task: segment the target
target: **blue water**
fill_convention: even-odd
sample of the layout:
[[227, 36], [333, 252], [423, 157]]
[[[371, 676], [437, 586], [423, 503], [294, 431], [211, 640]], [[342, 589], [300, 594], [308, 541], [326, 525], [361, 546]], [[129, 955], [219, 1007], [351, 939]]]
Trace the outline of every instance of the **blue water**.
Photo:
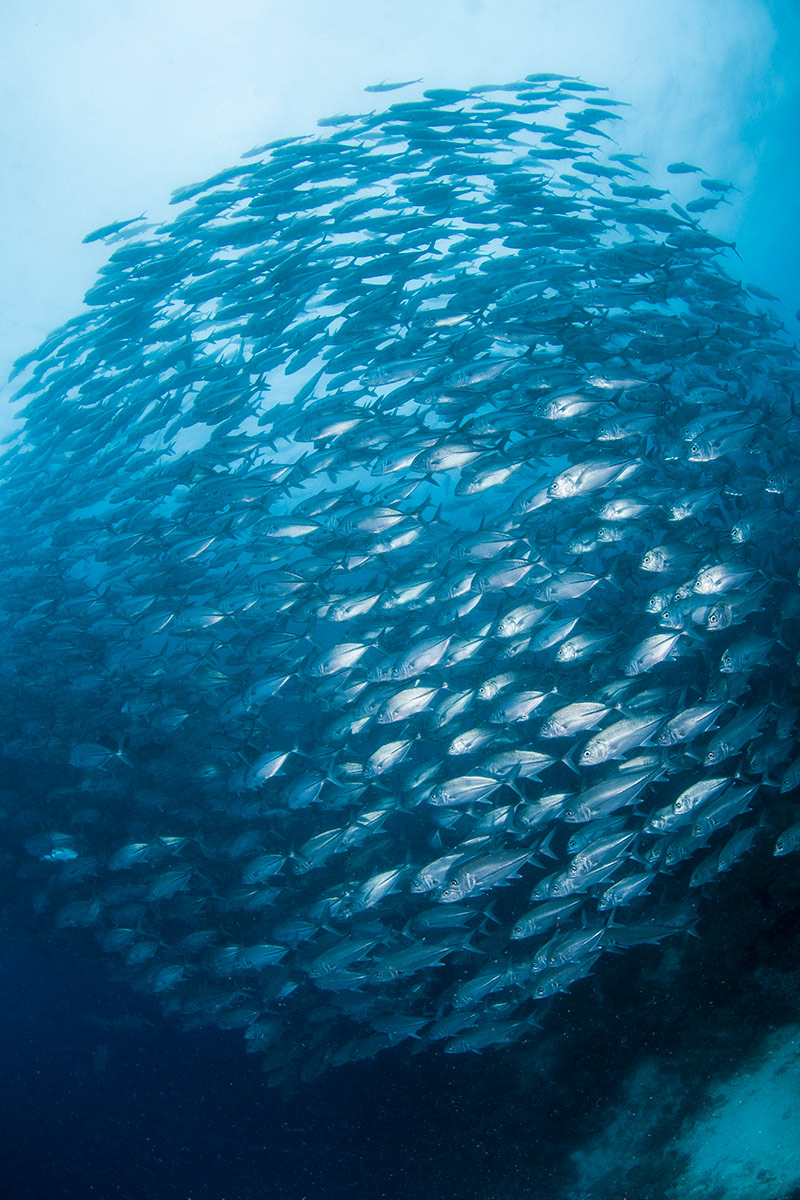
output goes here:
[[[187, 1032], [152, 999], [111, 978], [89, 934], [52, 930], [22, 903], [11, 863], [0, 863], [0, 1056], [4, 1085], [0, 1092], [0, 1196], [9, 1200], [84, 1200], [88, 1196], [141, 1200], [333, 1200], [349, 1198], [452, 1200], [668, 1200], [687, 1166], [686, 1132], [708, 1101], [708, 1088], [761, 1049], [765, 1037], [796, 1022], [800, 956], [796, 930], [800, 899], [796, 856], [775, 860], [767, 843], [718, 884], [694, 938], [683, 938], [677, 948], [641, 947], [623, 957], [608, 954], [576, 994], [563, 996], [546, 1014], [540, 1039], [481, 1055], [414, 1054], [405, 1047], [332, 1071], [288, 1097], [266, 1087], [257, 1056], [246, 1056], [240, 1031]], [[797, 219], [786, 215], [800, 189], [797, 59], [797, 14], [790, 2], [766, 6], [780, 34], [772, 61], [780, 101], [770, 113], [771, 126], [756, 108], [744, 123], [759, 155], [754, 181], [725, 236], [735, 237], [744, 262], [728, 267], [779, 296], [793, 337], [792, 312], [800, 305]], [[634, 1128], [642, 1118], [630, 1081], [645, 1068], [655, 1082], [643, 1100], [653, 1121], [638, 1141], [606, 1136], [616, 1120]], [[246, 146], [224, 147], [223, 166]], [[778, 1195], [773, 1200], [797, 1200], [799, 1186]], [[16, 769], [2, 786], [21, 786]], [[487, 61], [484, 74], [500, 77]], [[330, 110], [321, 98], [318, 116]], [[693, 146], [679, 153], [691, 161]], [[604, 83], [600, 66], [591, 75]]]
[[[489, 1055], [407, 1057], [402, 1050], [326, 1074], [288, 1101], [266, 1088], [256, 1060], [246, 1057], [237, 1034], [188, 1034], [163, 1017], [156, 1003], [111, 982], [89, 946], [4, 931], [0, 944], [0, 1055], [4, 1077], [0, 1108], [5, 1147], [0, 1176], [8, 1200], [82, 1199], [88, 1195], [167, 1200], [340, 1200], [357, 1195], [393, 1200], [424, 1194], [434, 1200], [571, 1200], [579, 1196], [616, 1196], [620, 1178], [639, 1200], [662, 1197], [682, 1163], [681, 1121], [698, 1109], [710, 1079], [724, 1078], [758, 1049], [764, 1036], [796, 1020], [795, 989], [800, 969], [795, 926], [800, 897], [796, 863], [763, 858], [720, 888], [702, 923], [702, 944], [687, 946], [677, 970], [653, 947], [602, 964], [591, 987], [578, 997], [563, 996], [542, 1041]], [[620, 1135], [603, 1149], [607, 1190], [575, 1191], [574, 1153], [592, 1144], [619, 1111], [628, 1132], [648, 1114], [658, 1118], [631, 1158]], [[626, 1085], [641, 1063], [658, 1074], [640, 1112], [626, 1101]]]

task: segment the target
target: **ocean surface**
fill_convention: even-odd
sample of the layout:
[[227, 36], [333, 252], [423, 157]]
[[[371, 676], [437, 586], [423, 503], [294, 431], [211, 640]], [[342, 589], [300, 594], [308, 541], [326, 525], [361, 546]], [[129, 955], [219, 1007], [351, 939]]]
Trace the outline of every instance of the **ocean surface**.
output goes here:
[[[3, 747], [0, 762], [0, 1029], [3, 1197], [198, 1200], [427, 1197], [431, 1200], [796, 1200], [800, 1197], [799, 640], [800, 362], [790, 298], [798, 264], [763, 244], [767, 281], [733, 181], [708, 175], [693, 153], [646, 171], [622, 132], [625, 96], [554, 65], [521, 79], [376, 83], [358, 113], [319, 112], [320, 126], [255, 147], [204, 182], [181, 181], [163, 220], [122, 220], [85, 234], [108, 254], [80, 312], [14, 367], [19, 420], [2, 464]], [[784, 161], [773, 149], [762, 161], [785, 190]]]

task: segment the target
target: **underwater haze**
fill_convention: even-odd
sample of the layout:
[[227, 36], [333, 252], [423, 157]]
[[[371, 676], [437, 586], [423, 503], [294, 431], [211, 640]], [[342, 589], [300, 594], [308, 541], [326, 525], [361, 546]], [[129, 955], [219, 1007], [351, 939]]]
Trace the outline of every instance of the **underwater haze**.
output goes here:
[[220, 19], [210, 6], [8, 6], [7, 90], [16, 112], [2, 132], [15, 181], [4, 199], [8, 245], [2, 544], [3, 733], [0, 809], [4, 1195], [207, 1197], [386, 1196], [789, 1200], [798, 1195], [797, 853], [800, 848], [800, 444], [796, 203], [797, 17], [790, 4], [522, 4], [497, 2], [386, 9], [299, 4], [290, 15], [241, 2]]

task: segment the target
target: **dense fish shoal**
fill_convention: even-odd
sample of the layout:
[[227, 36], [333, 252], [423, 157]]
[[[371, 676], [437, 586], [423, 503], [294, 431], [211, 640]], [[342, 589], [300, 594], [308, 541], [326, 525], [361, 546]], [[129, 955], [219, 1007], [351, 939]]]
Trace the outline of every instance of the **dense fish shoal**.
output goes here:
[[779, 857], [800, 847], [798, 709], [799, 360], [776, 311], [724, 268], [731, 247], [699, 223], [728, 188], [716, 180], [683, 207], [651, 185], [637, 157], [617, 150], [618, 102], [579, 79], [533, 76], [511, 85], [429, 90], [377, 112], [324, 119], [319, 136], [285, 139], [251, 151], [238, 166], [175, 193], [176, 217], [157, 227], [138, 219], [95, 231], [112, 249], [80, 313], [15, 366], [23, 420], [2, 461], [4, 731], [3, 853], [18, 896], [56, 929], [84, 931], [119, 973], [190, 1027], [239, 1028], [273, 1084], [286, 1086], [400, 1044], [476, 1052], [534, 1037], [544, 1016], [607, 955], [693, 932], [703, 892], [765, 840]]

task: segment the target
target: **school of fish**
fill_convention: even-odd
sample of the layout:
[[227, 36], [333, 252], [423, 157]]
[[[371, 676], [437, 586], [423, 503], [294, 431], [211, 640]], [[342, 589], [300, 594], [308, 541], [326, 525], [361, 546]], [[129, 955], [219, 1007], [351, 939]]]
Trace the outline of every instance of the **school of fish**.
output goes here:
[[667, 170], [697, 180], [697, 199], [675, 203], [614, 140], [622, 106], [582, 79], [537, 74], [510, 85], [417, 91], [375, 112], [324, 119], [319, 135], [273, 141], [209, 180], [175, 192], [176, 217], [159, 225], [123, 220], [87, 236], [111, 247], [83, 311], [15, 365], [23, 417], [2, 456], [2, 863], [12, 891], [56, 930], [81, 930], [135, 987], [152, 994], [185, 1026], [240, 1030], [274, 1085], [289, 1085], [399, 1044], [475, 1052], [533, 1035], [553, 998], [590, 974], [600, 956], [693, 931], [702, 889], [754, 851], [783, 855], [800, 847], [798, 707], [800, 359], [766, 293], [741, 285], [722, 265], [735, 249], [702, 228], [700, 215], [725, 202], [732, 186], [682, 162]]

